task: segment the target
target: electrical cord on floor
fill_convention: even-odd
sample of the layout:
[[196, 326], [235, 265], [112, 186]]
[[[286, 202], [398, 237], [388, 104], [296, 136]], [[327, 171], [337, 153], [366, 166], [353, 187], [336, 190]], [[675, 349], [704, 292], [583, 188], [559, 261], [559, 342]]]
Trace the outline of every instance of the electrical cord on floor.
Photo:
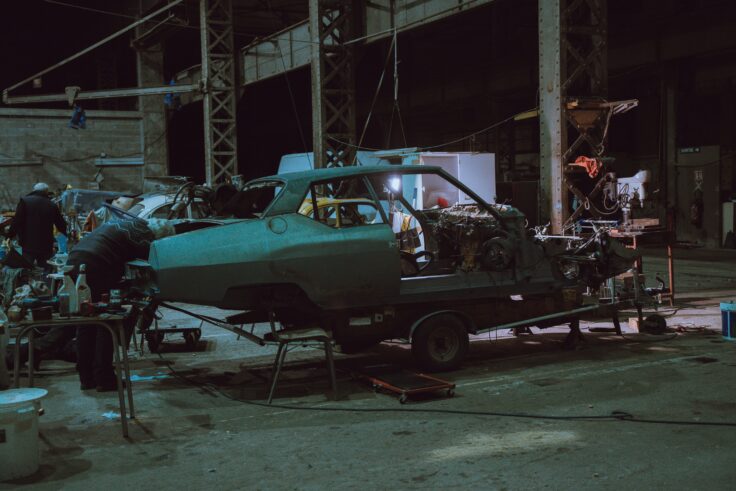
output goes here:
[[253, 406], [275, 409], [328, 412], [361, 413], [412, 413], [502, 417], [525, 419], [590, 422], [603, 421], [617, 421], [648, 424], [703, 426], [736, 427], [736, 422], [698, 421], [668, 420], [659, 420], [639, 418], [630, 413], [623, 411], [614, 411], [607, 415], [574, 415], [568, 416], [480, 411], [441, 409], [359, 408], [296, 406], [281, 404], [269, 404], [262, 402], [243, 400], [226, 393], [219, 387], [211, 383], [204, 384], [198, 383], [179, 373], [172, 366], [161, 354], [157, 353], [162, 362], [167, 366], [172, 375], [190, 385], [206, 391], [215, 396], [219, 395], [233, 401]]

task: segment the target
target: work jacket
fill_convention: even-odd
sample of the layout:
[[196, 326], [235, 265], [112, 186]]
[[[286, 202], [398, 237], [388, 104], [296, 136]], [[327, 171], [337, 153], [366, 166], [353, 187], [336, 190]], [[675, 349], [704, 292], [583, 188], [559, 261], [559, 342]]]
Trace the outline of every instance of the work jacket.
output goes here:
[[66, 223], [58, 207], [52, 202], [47, 193], [37, 191], [24, 196], [18, 203], [9, 235], [13, 237], [17, 234], [19, 243], [24, 252], [50, 256], [53, 252], [54, 237], [53, 230], [54, 225], [65, 236], [67, 231]]

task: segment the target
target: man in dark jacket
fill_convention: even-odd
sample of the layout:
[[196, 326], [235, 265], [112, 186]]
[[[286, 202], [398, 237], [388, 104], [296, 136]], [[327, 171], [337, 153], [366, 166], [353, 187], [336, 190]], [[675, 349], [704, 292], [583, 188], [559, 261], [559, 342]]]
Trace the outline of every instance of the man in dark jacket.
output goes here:
[[[73, 248], [68, 257], [67, 264], [75, 267], [69, 274], [76, 280], [80, 265], [85, 264], [87, 282], [91, 290], [93, 302], [98, 302], [102, 294], [118, 287], [124, 273], [125, 263], [135, 259], [147, 259], [150, 247], [152, 241], [173, 234], [173, 226], [166, 220], [151, 219], [147, 221], [138, 218], [127, 220], [113, 220], [102, 225], [87, 235]], [[116, 390], [116, 379], [112, 364], [113, 356], [113, 345], [109, 331], [103, 328], [84, 327], [77, 330], [77, 361], [82, 391], [96, 388], [99, 392]]]
[[33, 186], [33, 191], [21, 199], [17, 206], [15, 215], [8, 234], [11, 238], [17, 234], [19, 243], [22, 248], [23, 257], [29, 262], [45, 269], [49, 268], [45, 262], [53, 256], [53, 248], [54, 240], [53, 231], [54, 225], [62, 235], [66, 235], [67, 231], [66, 223], [58, 207], [51, 201], [47, 184], [40, 182]]

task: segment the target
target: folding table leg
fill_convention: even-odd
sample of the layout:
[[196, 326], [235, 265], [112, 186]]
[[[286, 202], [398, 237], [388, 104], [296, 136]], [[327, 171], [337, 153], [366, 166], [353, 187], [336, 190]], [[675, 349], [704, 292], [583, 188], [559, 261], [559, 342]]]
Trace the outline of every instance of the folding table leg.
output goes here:
[[[122, 349], [123, 365], [127, 389], [128, 401], [130, 418], [135, 419], [135, 412], [133, 398], [132, 382], [131, 377], [128, 354], [127, 351], [127, 344], [123, 342], [121, 345]], [[122, 321], [118, 321], [118, 331], [121, 340], [124, 340], [126, 335]]]
[[27, 363], [28, 367], [28, 386], [33, 388], [34, 380], [34, 339], [34, 329], [31, 329], [28, 334], [28, 359]]
[[125, 405], [125, 399], [124, 395], [122, 370], [120, 351], [119, 353], [120, 344], [118, 341], [118, 333], [108, 324], [104, 322], [104, 326], [110, 333], [113, 341], [114, 359], [117, 383], [117, 387], [119, 399], [120, 414], [123, 432], [123, 436], [127, 438], [128, 436], [128, 430], [127, 413]]
[[338, 401], [338, 395], [333, 355], [332, 346], [330, 341], [324, 341], [324, 348], [326, 356], [330, 377], [331, 385], [333, 392], [333, 399]]
[[268, 404], [271, 404], [275, 391], [280, 373], [287, 352], [286, 345], [280, 342], [276, 357], [274, 370], [272, 372], [272, 381], [268, 399]]

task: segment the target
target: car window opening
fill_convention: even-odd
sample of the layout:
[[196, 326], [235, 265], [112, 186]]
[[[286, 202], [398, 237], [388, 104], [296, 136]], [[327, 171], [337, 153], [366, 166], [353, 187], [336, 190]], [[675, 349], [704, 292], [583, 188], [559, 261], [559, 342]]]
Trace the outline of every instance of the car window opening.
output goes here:
[[369, 225], [384, 224], [385, 222], [377, 204], [371, 194], [362, 178], [350, 178], [314, 183], [297, 212], [330, 227], [338, 229]]
[[275, 200], [283, 188], [283, 183], [280, 181], [260, 181], [248, 184], [234, 195], [226, 204], [223, 209], [223, 214], [227, 215], [231, 215], [237, 218], [260, 218]]

